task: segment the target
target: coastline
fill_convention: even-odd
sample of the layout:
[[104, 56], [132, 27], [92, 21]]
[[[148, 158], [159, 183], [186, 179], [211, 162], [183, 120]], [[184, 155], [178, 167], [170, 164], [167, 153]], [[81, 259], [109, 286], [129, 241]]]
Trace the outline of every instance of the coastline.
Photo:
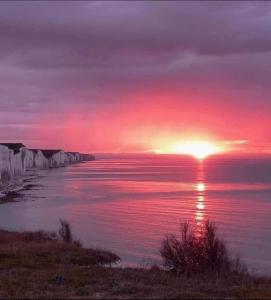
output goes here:
[[28, 149], [23, 143], [0, 143], [0, 203], [12, 202], [17, 194], [18, 191], [28, 189], [33, 185], [29, 184], [23, 185], [30, 179], [26, 177], [28, 171], [41, 170], [63, 167], [73, 164], [95, 160], [95, 156], [92, 154], [88, 154], [76, 152], [66, 152], [60, 149], [55, 149], [51, 150], [47, 149]]

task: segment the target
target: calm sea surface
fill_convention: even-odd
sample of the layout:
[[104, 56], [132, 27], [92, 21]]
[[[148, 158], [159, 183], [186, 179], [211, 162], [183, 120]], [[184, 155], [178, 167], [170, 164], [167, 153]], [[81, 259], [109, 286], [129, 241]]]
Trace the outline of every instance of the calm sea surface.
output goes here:
[[227, 241], [233, 253], [239, 254], [252, 269], [262, 272], [271, 272], [271, 157], [245, 157], [241, 158], [219, 157], [210, 158], [201, 163], [191, 158], [180, 156], [141, 156], [133, 157], [117, 156], [115, 157], [98, 157], [97, 161], [84, 163], [62, 168], [28, 173], [32, 178], [29, 182], [34, 185], [32, 189], [24, 191], [20, 202], [4, 204], [0, 206], [0, 227], [7, 229], [26, 230], [47, 229], [52, 230], [56, 229], [60, 218], [66, 219], [71, 223], [75, 236], [82, 241], [84, 245], [109, 249], [120, 255], [124, 264], [139, 265], [159, 258], [158, 253], [161, 241], [166, 233], [177, 233], [180, 222], [189, 220], [200, 227], [206, 217], [217, 223], [220, 236]]

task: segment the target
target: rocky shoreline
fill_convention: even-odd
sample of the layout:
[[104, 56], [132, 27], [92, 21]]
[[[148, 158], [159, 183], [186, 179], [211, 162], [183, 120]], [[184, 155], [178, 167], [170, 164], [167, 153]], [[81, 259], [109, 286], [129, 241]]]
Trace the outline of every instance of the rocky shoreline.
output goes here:
[[77, 152], [65, 152], [64, 150], [60, 150], [38, 149], [28, 149], [24, 144], [20, 143], [0, 143], [0, 190], [7, 186], [14, 180], [18, 180], [25, 175], [26, 171], [33, 170], [37, 170], [53, 168], [63, 167], [71, 164], [78, 163], [85, 161], [90, 161], [95, 160], [95, 156], [92, 154], [84, 154]]

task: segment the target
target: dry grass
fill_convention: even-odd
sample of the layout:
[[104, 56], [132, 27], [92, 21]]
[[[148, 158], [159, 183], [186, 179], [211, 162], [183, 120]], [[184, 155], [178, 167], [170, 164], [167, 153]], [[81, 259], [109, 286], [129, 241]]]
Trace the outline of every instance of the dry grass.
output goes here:
[[[65, 225], [69, 227], [70, 233], [70, 239], [63, 241], [61, 235], [54, 232], [39, 231], [33, 232], [18, 232], [0, 231], [0, 264], [8, 263], [9, 257], [12, 261], [15, 259], [20, 263], [28, 263], [31, 265], [33, 261], [37, 260], [46, 264], [83, 265], [87, 266], [92, 265], [99, 265], [112, 264], [117, 262], [121, 259], [111, 252], [98, 249], [90, 249], [82, 248], [82, 245], [72, 239], [70, 226], [66, 221]], [[62, 229], [63, 224], [61, 223], [60, 229]]]
[[191, 276], [184, 275], [174, 276], [171, 272], [167, 272], [155, 267], [148, 269], [141, 269], [106, 267], [102, 265], [113, 263], [119, 260], [118, 256], [110, 252], [79, 247], [72, 242], [68, 243], [60, 240], [57, 234], [43, 231], [18, 233], [14, 232], [0, 231], [0, 298], [61, 298], [118, 299], [122, 298], [129, 299], [144, 299], [217, 298], [267, 298], [271, 299], [271, 278], [257, 278], [247, 274], [231, 273], [218, 276], [214, 274], [195, 274]]

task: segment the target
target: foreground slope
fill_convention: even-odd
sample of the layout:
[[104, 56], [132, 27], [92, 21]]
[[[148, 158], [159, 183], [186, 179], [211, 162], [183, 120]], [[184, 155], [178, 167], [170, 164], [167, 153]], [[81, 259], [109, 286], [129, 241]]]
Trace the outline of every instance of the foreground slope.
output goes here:
[[18, 233], [14, 232], [0, 231], [0, 298], [84, 298], [103, 299], [122, 298], [126, 299], [133, 298], [151, 298], [155, 299], [162, 298], [255, 298], [266, 298], [271, 299], [271, 278], [259, 278], [248, 275], [242, 275], [232, 274], [220, 277], [210, 276], [177, 277], [156, 267], [149, 269], [138, 269], [110, 267], [112, 263], [118, 262], [119, 258], [111, 252], [91, 249], [83, 249], [79, 243], [58, 241], [55, 234], [43, 232], [26, 232]]

